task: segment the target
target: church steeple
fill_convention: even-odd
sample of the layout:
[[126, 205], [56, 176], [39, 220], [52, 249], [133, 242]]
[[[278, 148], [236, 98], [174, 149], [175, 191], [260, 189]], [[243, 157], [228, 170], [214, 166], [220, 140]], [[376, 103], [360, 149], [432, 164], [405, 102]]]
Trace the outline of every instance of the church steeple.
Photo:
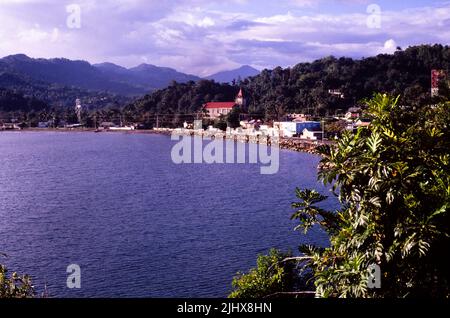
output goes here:
[[235, 100], [236, 105], [237, 105], [241, 107], [245, 107], [245, 100], [243, 94], [242, 88], [240, 88], [240, 90]]

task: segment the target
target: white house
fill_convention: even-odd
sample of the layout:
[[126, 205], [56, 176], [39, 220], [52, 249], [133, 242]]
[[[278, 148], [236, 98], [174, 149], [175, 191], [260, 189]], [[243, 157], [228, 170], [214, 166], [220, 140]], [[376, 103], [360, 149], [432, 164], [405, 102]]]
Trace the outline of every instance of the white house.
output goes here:
[[301, 136], [299, 137], [302, 139], [315, 141], [319, 140], [323, 140], [323, 131], [321, 130], [315, 129], [311, 129], [305, 128], [303, 131]]

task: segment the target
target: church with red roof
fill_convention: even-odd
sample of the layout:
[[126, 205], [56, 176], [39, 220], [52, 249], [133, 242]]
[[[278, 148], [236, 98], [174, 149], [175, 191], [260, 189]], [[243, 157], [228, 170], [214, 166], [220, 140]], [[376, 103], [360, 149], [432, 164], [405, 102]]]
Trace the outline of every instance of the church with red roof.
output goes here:
[[204, 104], [204, 108], [207, 112], [210, 118], [215, 119], [220, 117], [221, 116], [226, 116], [231, 112], [234, 107], [244, 107], [245, 101], [243, 94], [242, 88], [241, 88], [234, 102], [211, 102]]

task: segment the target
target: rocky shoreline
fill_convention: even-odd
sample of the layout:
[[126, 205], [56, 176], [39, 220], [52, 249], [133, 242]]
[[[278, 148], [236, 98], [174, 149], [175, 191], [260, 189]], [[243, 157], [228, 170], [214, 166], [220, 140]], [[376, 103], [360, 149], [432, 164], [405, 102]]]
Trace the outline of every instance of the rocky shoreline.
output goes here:
[[317, 150], [319, 144], [315, 144], [308, 142], [303, 141], [294, 139], [284, 139], [280, 141], [279, 145], [280, 149], [285, 149], [298, 152], [304, 152], [312, 154], [319, 154]]
[[236, 142], [252, 143], [261, 144], [272, 146], [277, 145], [281, 149], [307, 153], [319, 155], [318, 147], [325, 144], [333, 144], [333, 142], [327, 141], [328, 142], [306, 140], [298, 138], [283, 138], [260, 135], [245, 135], [229, 134], [222, 132], [211, 132], [200, 130], [201, 131], [187, 130], [169, 130], [163, 129], [161, 130], [153, 130], [154, 133], [170, 135], [174, 133], [180, 135], [200, 136], [203, 138], [207, 138], [214, 139], [218, 138], [230, 140], [234, 140]]

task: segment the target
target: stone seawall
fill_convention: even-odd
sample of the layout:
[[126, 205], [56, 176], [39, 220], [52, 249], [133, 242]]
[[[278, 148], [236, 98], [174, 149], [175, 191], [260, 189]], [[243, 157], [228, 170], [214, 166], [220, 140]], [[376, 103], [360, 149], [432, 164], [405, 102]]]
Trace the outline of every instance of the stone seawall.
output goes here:
[[174, 130], [170, 129], [161, 129], [159, 130], [154, 130], [154, 133], [171, 135], [172, 134], [190, 136], [197, 136], [213, 140], [218, 138], [226, 140], [232, 140], [236, 142], [253, 143], [273, 146], [277, 146], [281, 149], [285, 149], [300, 152], [305, 152], [314, 154], [318, 154], [317, 147], [324, 144], [332, 144], [332, 142], [327, 142], [306, 140], [298, 138], [285, 138], [263, 135], [255, 135], [237, 134], [221, 132], [215, 132], [199, 130], [200, 131], [183, 129]]

